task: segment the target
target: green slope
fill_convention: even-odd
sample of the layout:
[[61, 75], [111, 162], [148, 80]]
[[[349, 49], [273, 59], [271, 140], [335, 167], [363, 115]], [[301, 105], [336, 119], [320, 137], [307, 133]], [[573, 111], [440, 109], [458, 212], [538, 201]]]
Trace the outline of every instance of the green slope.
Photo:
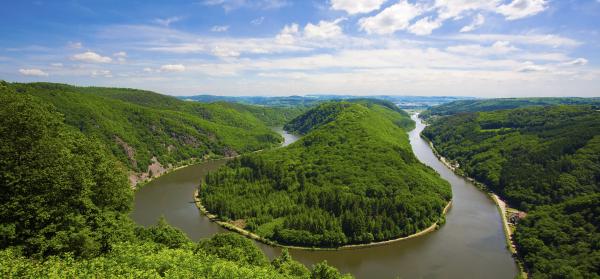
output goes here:
[[53, 106], [27, 94], [18, 94], [0, 82], [0, 277], [5, 278], [236, 278], [347, 278], [325, 263], [318, 263], [310, 269], [295, 261], [285, 252], [271, 263], [263, 253], [249, 240], [236, 234], [221, 234], [194, 244], [180, 231], [170, 226], [162, 218], [156, 226], [148, 228], [135, 227], [129, 217], [132, 199], [132, 191], [127, 182], [124, 168], [101, 143], [66, 125], [63, 117]]
[[[223, 104], [205, 104], [181, 101], [175, 98], [151, 92], [131, 89], [84, 87], [77, 87], [60, 84], [42, 83], [20, 84], [6, 84], [16, 92], [33, 96], [41, 101], [52, 104], [64, 115], [67, 124], [88, 136], [97, 138], [111, 149], [114, 155], [131, 170], [141, 174], [147, 172], [150, 165], [154, 163], [155, 172], [193, 158], [199, 159], [213, 157], [230, 156], [275, 146], [281, 141], [281, 137], [272, 131], [265, 123], [249, 111], [261, 109], [241, 106], [237, 109]], [[270, 119], [261, 115], [264, 120]]]
[[511, 98], [489, 99], [461, 100], [448, 103], [433, 107], [423, 112], [420, 116], [425, 119], [432, 117], [451, 115], [460, 113], [477, 112], [511, 109], [534, 106], [572, 105], [593, 105], [600, 106], [600, 98], [587, 98], [565, 97], [560, 97], [552, 98], [548, 97], [546, 98]]
[[517, 226], [516, 240], [519, 253], [534, 278], [594, 278], [599, 276], [600, 242], [600, 204], [597, 196], [600, 191], [600, 111], [594, 106], [562, 106], [534, 107], [486, 112], [468, 113], [438, 118], [422, 133], [432, 141], [441, 155], [458, 162], [461, 170], [485, 184], [515, 207], [529, 211], [529, 216]]
[[343, 102], [334, 102], [320, 105], [295, 119], [285, 127], [306, 134], [303, 138], [287, 147], [244, 156], [231, 162], [224, 168], [208, 176], [200, 191], [200, 197], [207, 209], [225, 220], [243, 220], [246, 229], [283, 244], [307, 246], [324, 246], [333, 247], [341, 245], [385, 240], [409, 235], [428, 227], [441, 218], [441, 213], [451, 196], [449, 184], [441, 179], [434, 171], [420, 163], [413, 154], [405, 130], [395, 123], [405, 123], [408, 116], [372, 102], [362, 104]]

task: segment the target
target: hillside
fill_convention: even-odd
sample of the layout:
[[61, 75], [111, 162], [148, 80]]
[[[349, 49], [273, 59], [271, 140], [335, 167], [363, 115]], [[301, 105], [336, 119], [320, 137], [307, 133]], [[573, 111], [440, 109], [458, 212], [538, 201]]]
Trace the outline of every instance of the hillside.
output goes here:
[[128, 183], [124, 166], [101, 143], [66, 125], [63, 116], [52, 105], [27, 94], [17, 94], [0, 83], [0, 272], [3, 278], [247, 278], [349, 278], [325, 263], [318, 263], [310, 269], [292, 259], [286, 251], [272, 262], [249, 240], [236, 234], [219, 234], [196, 243], [189, 240], [184, 233], [169, 225], [162, 218], [157, 225], [149, 228], [136, 227], [129, 218], [133, 194]]
[[235, 224], [268, 239], [287, 245], [333, 247], [350, 244], [387, 240], [409, 235], [426, 228], [443, 218], [442, 211], [451, 197], [450, 185], [431, 169], [421, 164], [414, 156], [405, 130], [395, 123], [405, 123], [408, 116], [374, 102], [352, 103], [346, 102], [333, 102], [320, 105], [288, 123], [286, 128], [306, 134], [303, 138], [287, 147], [243, 156], [230, 162], [218, 171], [207, 176], [200, 190], [200, 199], [209, 212], [216, 214], [223, 220], [231, 220]]
[[131, 170], [130, 179], [134, 185], [136, 181], [161, 174], [167, 169], [184, 163], [189, 160], [231, 156], [275, 146], [281, 141], [281, 137], [270, 129], [267, 125], [278, 124], [296, 115], [293, 110], [283, 112], [243, 105], [215, 104], [205, 104], [183, 101], [176, 98], [142, 90], [114, 88], [82, 87], [48, 83], [35, 83], [25, 84], [13, 83], [5, 85], [19, 94], [26, 94], [44, 102], [54, 105], [58, 111], [64, 115], [66, 123], [87, 136], [96, 138], [110, 148], [113, 154]]
[[432, 107], [420, 114], [423, 119], [425, 119], [436, 116], [441, 116], [452, 115], [460, 113], [477, 112], [511, 109], [534, 106], [572, 105], [593, 105], [600, 106], [600, 98], [586, 98], [565, 97], [555, 98], [511, 98], [489, 99], [459, 100]]
[[[486, 112], [467, 113], [435, 119], [424, 131], [423, 135], [431, 140], [441, 155], [458, 163], [463, 173], [484, 183], [493, 191], [508, 201], [512, 206], [528, 211], [529, 215], [517, 228], [516, 242], [527, 268], [534, 274], [580, 274], [585, 278], [598, 276], [597, 261], [599, 248], [596, 243], [600, 236], [600, 215], [597, 195], [600, 191], [600, 111], [594, 106], [561, 106], [534, 107]], [[596, 265], [589, 263], [590, 259], [596, 259]]]

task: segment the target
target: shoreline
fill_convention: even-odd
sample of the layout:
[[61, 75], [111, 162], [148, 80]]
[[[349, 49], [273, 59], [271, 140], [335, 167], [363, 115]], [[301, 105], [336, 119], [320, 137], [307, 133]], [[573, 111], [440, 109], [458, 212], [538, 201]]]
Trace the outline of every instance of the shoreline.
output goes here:
[[513, 233], [510, 229], [506, 215], [508, 211], [507, 212], [506, 202], [493, 192], [489, 191], [486, 185], [464, 174], [458, 166], [453, 166], [449, 160], [441, 155], [430, 140], [421, 134], [420, 137], [426, 141], [427, 141], [434, 154], [438, 159], [442, 163], [455, 174], [464, 178], [486, 194], [494, 202], [501, 217], [505, 240], [506, 247], [513, 257], [518, 267], [520, 273], [518, 278], [528, 278], [528, 273], [525, 271], [524, 266], [519, 257], [513, 238]]
[[[296, 246], [286, 245], [280, 244], [239, 227], [227, 222], [220, 220], [217, 215], [211, 213], [203, 206], [199, 197], [198, 196], [198, 188], [194, 192], [194, 202], [199, 211], [212, 221], [225, 229], [238, 233], [244, 236], [270, 246], [299, 250], [326, 251], [331, 251], [346, 250], [359, 249], [385, 245], [421, 236], [439, 229], [439, 220], [435, 222], [427, 228], [410, 235], [403, 237], [387, 240], [362, 244], [350, 244], [337, 247], [318, 247]], [[452, 204], [452, 200], [450, 200], [442, 211], [441, 217], [445, 217]]]

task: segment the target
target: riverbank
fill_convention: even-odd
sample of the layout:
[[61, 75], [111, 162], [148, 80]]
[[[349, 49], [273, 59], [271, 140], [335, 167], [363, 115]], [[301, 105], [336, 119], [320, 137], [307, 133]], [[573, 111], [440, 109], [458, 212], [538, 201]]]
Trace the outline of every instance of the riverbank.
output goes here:
[[501, 217], [503, 229], [505, 236], [507, 249], [510, 251], [519, 269], [519, 278], [529, 278], [523, 264], [519, 257], [513, 238], [513, 232], [510, 228], [507, 216], [508, 212], [506, 204], [499, 196], [489, 190], [486, 185], [468, 176], [462, 171], [457, 163], [453, 163], [445, 157], [441, 156], [431, 141], [422, 135], [421, 138], [425, 140], [429, 145], [434, 154], [448, 169], [452, 170], [455, 174], [464, 178], [482, 191], [486, 193], [489, 198], [494, 201]]
[[[313, 250], [332, 251], [341, 250], [358, 249], [378, 246], [385, 245], [421, 236], [439, 229], [439, 221], [434, 223], [427, 228], [411, 235], [394, 239], [376, 242], [361, 244], [351, 244], [333, 248], [321, 247], [311, 247], [297, 246], [283, 245], [260, 236], [256, 234], [234, 225], [234, 224], [220, 220], [217, 215], [210, 213], [203, 205], [198, 195], [198, 191], [197, 188], [194, 192], [194, 201], [197, 207], [200, 211], [203, 214], [213, 222], [223, 227], [224, 228], [265, 244], [277, 247], [300, 250]], [[441, 218], [444, 218], [453, 203], [450, 200], [443, 210]]]

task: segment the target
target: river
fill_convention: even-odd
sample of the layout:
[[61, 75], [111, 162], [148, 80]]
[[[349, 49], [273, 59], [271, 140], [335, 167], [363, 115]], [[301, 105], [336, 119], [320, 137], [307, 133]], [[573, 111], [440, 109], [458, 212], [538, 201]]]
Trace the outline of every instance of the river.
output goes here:
[[[465, 179], [456, 175], [437, 159], [426, 141], [420, 138], [420, 133], [425, 127], [416, 116], [412, 116], [417, 124], [415, 129], [409, 133], [410, 142], [415, 154], [420, 161], [436, 170], [445, 179], [451, 183], [453, 194], [453, 205], [447, 215], [446, 224], [436, 231], [423, 236], [380, 246], [352, 250], [326, 251], [290, 250], [293, 258], [309, 266], [324, 260], [345, 273], [350, 273], [357, 278], [514, 278], [519, 270], [507, 249], [501, 219], [497, 208], [490, 198]], [[226, 231], [199, 213], [193, 202], [193, 193], [200, 180], [207, 172], [216, 170], [227, 161], [218, 160], [187, 167], [165, 175], [151, 182], [135, 194], [135, 206], [131, 216], [138, 224], [146, 226], [155, 224], [162, 214], [170, 224], [182, 229], [193, 241]], [[271, 258], [279, 254], [281, 249], [256, 242], [258, 246]], [[290, 144], [299, 138], [287, 133], [282, 133], [286, 141], [284, 145]]]

